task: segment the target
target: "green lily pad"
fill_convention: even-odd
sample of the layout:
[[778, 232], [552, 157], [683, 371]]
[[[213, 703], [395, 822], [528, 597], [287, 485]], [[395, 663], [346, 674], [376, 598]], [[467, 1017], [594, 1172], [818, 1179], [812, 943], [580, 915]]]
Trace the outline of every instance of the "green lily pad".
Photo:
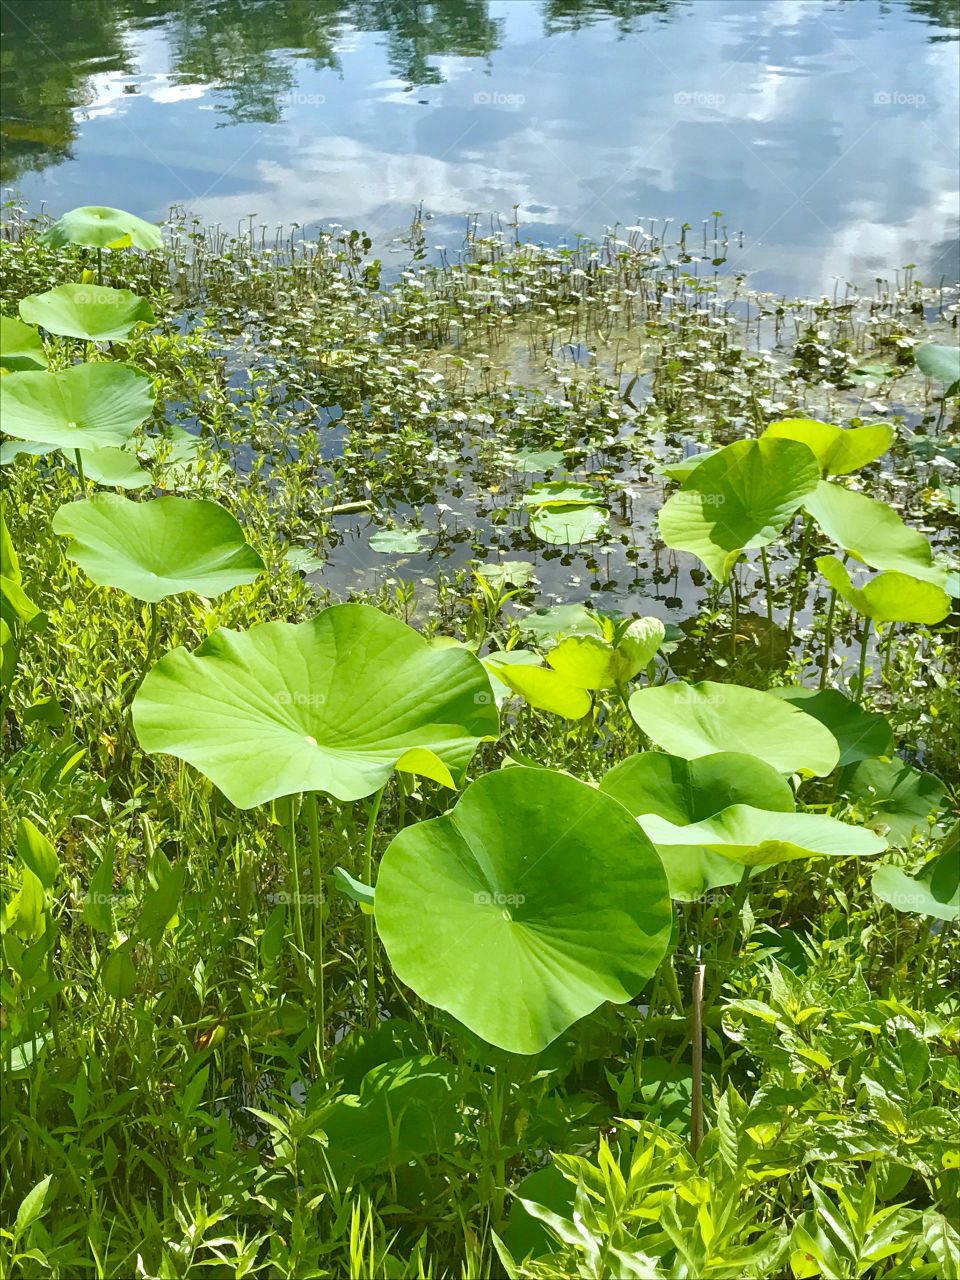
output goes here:
[[529, 561], [508, 560], [503, 562], [477, 564], [474, 571], [496, 590], [502, 592], [512, 587], [522, 589], [531, 585], [535, 574], [535, 566]]
[[582, 505], [558, 505], [537, 508], [530, 516], [530, 530], [540, 540], [552, 545], [577, 545], [598, 540], [606, 531], [607, 511], [599, 507]]
[[840, 767], [892, 752], [894, 743], [891, 727], [884, 716], [868, 711], [835, 689], [815, 690], [797, 686], [771, 688], [770, 693], [791, 703], [827, 727], [840, 744]]
[[678, 825], [656, 815], [644, 815], [637, 820], [655, 845], [694, 845], [719, 853], [742, 866], [766, 866], [813, 856], [868, 856], [882, 852], [887, 842], [871, 830], [851, 825], [820, 814], [763, 810], [747, 804], [735, 804], [704, 820], [686, 825]]
[[633, 998], [650, 978], [669, 946], [673, 915], [660, 858], [629, 813], [609, 796], [564, 774], [538, 769], [514, 768], [484, 775], [472, 783], [449, 814], [402, 829], [384, 854], [376, 889], [376, 924], [398, 978], [430, 1004], [447, 1010], [483, 1039], [509, 1052], [538, 1053], [573, 1023], [607, 1001], [624, 1002]]
[[871, 886], [875, 895], [901, 912], [920, 914], [951, 922], [960, 918], [960, 860], [957, 835], [960, 830], [960, 824], [955, 823], [940, 852], [914, 876], [907, 875], [901, 868], [891, 864], [881, 864], [873, 874]]
[[[750, 755], [722, 752], [690, 760], [657, 752], [645, 752], [620, 763], [601, 780], [600, 789], [614, 797], [638, 819], [651, 813], [681, 826], [715, 816], [734, 803], [750, 804], [757, 808], [786, 812], [795, 810], [793, 791], [785, 778], [770, 766]], [[743, 867], [711, 849], [680, 845], [657, 845], [669, 881], [671, 897], [683, 901], [699, 900], [711, 889], [738, 883]]]
[[826, 536], [855, 558], [876, 569], [893, 570], [944, 587], [946, 580], [945, 570], [934, 562], [931, 546], [922, 534], [908, 527], [890, 506], [837, 484], [822, 480], [804, 503], [805, 508], [814, 518]]
[[427, 1056], [395, 1059], [375, 1067], [364, 1076], [358, 1095], [340, 1095], [318, 1119], [326, 1141], [326, 1155], [335, 1174], [343, 1179], [355, 1176], [367, 1168], [396, 1168], [420, 1157], [452, 1150], [460, 1119], [458, 1073], [454, 1065], [439, 1058]]
[[520, 498], [522, 505], [538, 508], [544, 507], [601, 506], [606, 504], [602, 491], [592, 486], [575, 482], [561, 481], [557, 482], [544, 482], [535, 485]]
[[35, 372], [12, 373], [0, 379], [0, 416], [4, 433], [17, 438], [70, 451], [122, 446], [153, 411], [154, 404], [151, 379], [130, 366], [116, 363], [77, 364], [55, 373]]
[[819, 570], [827, 580], [855, 610], [879, 623], [906, 622], [936, 624], [948, 616], [952, 609], [951, 599], [944, 590], [934, 584], [897, 571], [886, 571], [878, 574], [861, 588], [856, 587], [845, 567], [836, 556], [820, 556], [816, 562]]
[[891, 425], [883, 422], [851, 428], [805, 419], [789, 419], [774, 423], [767, 427], [761, 438], [780, 438], [791, 439], [806, 444], [816, 456], [822, 475], [841, 475], [851, 473], [874, 461], [888, 451], [895, 439], [896, 433]]
[[960, 376], [960, 347], [935, 344], [924, 344], [915, 348], [914, 354], [917, 365], [926, 376], [948, 384], [948, 394], [954, 393]]
[[537, 451], [527, 450], [522, 450], [506, 455], [505, 460], [516, 470], [522, 473], [543, 473], [562, 466], [565, 460], [563, 452], [552, 450]]
[[737, 685], [703, 681], [693, 685], [682, 681], [636, 690], [629, 700], [631, 714], [642, 731], [669, 753], [690, 759], [725, 751], [734, 751], [758, 757], [783, 774], [804, 771], [823, 777], [833, 771], [839, 761], [839, 745], [831, 732], [811, 716], [768, 692]]
[[422, 530], [404, 529], [386, 529], [373, 534], [369, 540], [369, 546], [374, 550], [382, 554], [413, 554], [423, 550], [422, 540], [426, 535]]
[[48, 362], [43, 342], [37, 330], [14, 317], [0, 316], [0, 366], [11, 371], [26, 371], [46, 368]]
[[139, 323], [151, 324], [155, 322], [153, 310], [147, 301], [128, 290], [90, 284], [63, 284], [44, 293], [24, 297], [19, 304], [20, 315], [27, 323], [41, 326], [50, 333], [93, 341], [126, 341]]
[[212, 501], [169, 496], [139, 503], [115, 495], [102, 495], [62, 505], [54, 515], [53, 532], [71, 538], [67, 552], [97, 584], [120, 588], [137, 599], [154, 602], [189, 590], [211, 599], [238, 585], [253, 582], [265, 567], [261, 557], [246, 543], [241, 526], [227, 510]]
[[69, 211], [43, 233], [40, 241], [55, 248], [60, 248], [70, 244], [88, 247], [119, 249], [133, 246], [145, 250], [154, 250], [162, 248], [162, 237], [159, 227], [123, 210], [101, 206], [85, 206]]
[[300, 545], [291, 545], [284, 553], [284, 560], [294, 568], [305, 574], [317, 572], [323, 569], [326, 561], [308, 547]]
[[784, 528], [819, 482], [819, 473], [815, 456], [807, 446], [790, 439], [737, 440], [700, 463], [661, 509], [658, 518], [661, 536], [668, 547], [697, 555], [717, 580], [724, 581], [745, 550], [766, 546], [781, 534]]
[[220, 628], [194, 654], [181, 647], [165, 655], [146, 677], [133, 703], [134, 724], [141, 746], [150, 753], [163, 752], [185, 760], [204, 773], [238, 807], [247, 808], [304, 791], [324, 791], [345, 802], [365, 797], [383, 787], [396, 769], [422, 773], [431, 759], [448, 778], [459, 782], [479, 742], [497, 737], [499, 723], [487, 675], [478, 659], [463, 648], [432, 649], [415, 630], [367, 605], [336, 604], [305, 623], [266, 622], [241, 633]]
[[929, 837], [935, 833], [947, 803], [947, 793], [937, 776], [916, 769], [898, 757], [888, 759], [879, 758], [862, 762], [855, 770], [846, 789], [849, 796], [869, 813], [868, 824], [881, 831], [893, 846], [907, 847], [915, 836]]
[[595, 614], [582, 605], [573, 605], [555, 605], [536, 609], [523, 615], [517, 620], [520, 630], [533, 636], [542, 644], [557, 640], [565, 635], [602, 635], [601, 624]]

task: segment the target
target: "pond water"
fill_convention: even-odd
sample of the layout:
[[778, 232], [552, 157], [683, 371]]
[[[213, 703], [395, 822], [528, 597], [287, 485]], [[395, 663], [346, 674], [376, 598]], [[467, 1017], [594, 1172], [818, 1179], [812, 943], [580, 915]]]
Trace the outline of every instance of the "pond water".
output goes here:
[[519, 220], [523, 237], [550, 242], [656, 216], [699, 227], [716, 209], [733, 236], [723, 271], [746, 274], [753, 287], [805, 294], [832, 290], [837, 278], [863, 284], [914, 262], [923, 281], [957, 278], [958, 8], [951, 0], [386, 0], [4, 0], [2, 19], [3, 182], [36, 208], [42, 200], [53, 213], [85, 203], [106, 203], [159, 220], [173, 204], [232, 230], [252, 213], [266, 224], [336, 222], [366, 228], [388, 264], [410, 255], [402, 240], [422, 201], [428, 254], [460, 245], [469, 218]]

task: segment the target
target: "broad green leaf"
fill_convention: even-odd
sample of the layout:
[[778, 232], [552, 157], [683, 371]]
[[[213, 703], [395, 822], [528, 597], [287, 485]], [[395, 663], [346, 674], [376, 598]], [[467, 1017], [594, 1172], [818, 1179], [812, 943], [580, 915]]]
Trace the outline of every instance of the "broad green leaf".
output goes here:
[[782, 773], [805, 771], [822, 777], [833, 771], [839, 761], [839, 746], [833, 734], [816, 720], [771, 693], [736, 685], [703, 681], [692, 685], [682, 681], [638, 690], [630, 697], [630, 712], [641, 730], [666, 751], [690, 759], [719, 752], [738, 752], [757, 757]]
[[934, 344], [924, 344], [915, 348], [914, 354], [917, 365], [926, 376], [944, 382], [951, 388], [960, 378], [960, 347]]
[[29, 324], [41, 325], [49, 333], [56, 333], [65, 338], [83, 338], [90, 342], [126, 342], [138, 324], [153, 324], [156, 318], [148, 301], [127, 289], [112, 289], [105, 285], [93, 284], [61, 284], [45, 293], [31, 293], [20, 301], [20, 315]]
[[0, 420], [7, 435], [72, 451], [123, 445], [154, 408], [151, 379], [130, 366], [116, 363], [77, 364], [55, 373], [35, 372], [14, 373], [0, 379]]
[[834, 483], [821, 480], [816, 490], [804, 503], [805, 508], [814, 518], [826, 536], [855, 558], [877, 569], [894, 570], [945, 588], [947, 572], [934, 561], [930, 544], [922, 534], [906, 526], [895, 511], [888, 505]]
[[135, 455], [123, 449], [110, 447], [89, 451], [81, 451], [81, 462], [86, 478], [102, 485], [130, 490], [146, 487], [153, 482], [151, 474], [140, 466]]
[[144, 250], [153, 250], [162, 248], [162, 237], [159, 227], [121, 209], [102, 206], [84, 206], [69, 211], [43, 233], [41, 241], [57, 249], [69, 244], [87, 247], [119, 249], [132, 246]]
[[928, 837], [933, 834], [947, 803], [947, 793], [942, 783], [935, 775], [919, 771], [898, 757], [867, 760], [857, 766], [846, 789], [848, 795], [869, 812], [869, 824], [881, 831], [893, 846], [907, 847], [916, 835]]
[[740, 440], [722, 449], [695, 467], [679, 491], [672, 495], [658, 513], [660, 534], [668, 547], [692, 553], [700, 558], [717, 580], [724, 581], [744, 550], [766, 546], [778, 536], [820, 480], [816, 458], [807, 446], [796, 441], [767, 438], [758, 440]]
[[556, 1241], [543, 1224], [527, 1210], [526, 1203], [537, 1204], [567, 1219], [572, 1219], [577, 1185], [564, 1177], [556, 1165], [552, 1162], [525, 1176], [515, 1188], [507, 1226], [503, 1234], [503, 1242], [516, 1260], [523, 1260], [529, 1257], [541, 1257], [556, 1250]]
[[16, 585], [22, 583], [22, 575], [19, 564], [19, 560], [8, 529], [2, 504], [0, 504], [0, 575]]
[[886, 453], [895, 440], [895, 431], [891, 425], [883, 422], [850, 428], [843, 428], [835, 425], [807, 419], [789, 419], [774, 423], [767, 427], [761, 438], [787, 438], [806, 444], [816, 456], [822, 475], [842, 475], [858, 470]]
[[597, 636], [577, 636], [565, 638], [547, 656], [547, 663], [571, 685], [596, 690], [624, 685], [645, 669], [658, 650], [665, 636], [665, 625], [656, 618], [640, 618], [631, 623], [616, 645]]
[[317, 1121], [326, 1139], [326, 1156], [336, 1175], [346, 1178], [364, 1169], [402, 1166], [417, 1158], [452, 1150], [460, 1121], [458, 1072], [454, 1065], [439, 1058], [427, 1056], [395, 1059], [374, 1067], [364, 1078], [357, 1095], [341, 1095]]
[[410, 553], [416, 553], [423, 550], [422, 539], [426, 536], [422, 530], [406, 529], [386, 529], [373, 534], [369, 540], [369, 546], [374, 550], [383, 554]]
[[636, 995], [656, 969], [669, 944], [673, 916], [660, 859], [630, 814], [609, 796], [566, 775], [543, 769], [514, 768], [487, 774], [474, 781], [449, 813], [401, 830], [385, 853], [376, 888], [376, 924], [397, 976], [429, 1003], [448, 1011], [483, 1039], [512, 1053], [538, 1053], [570, 1025], [606, 1001], [625, 1002]]
[[954, 848], [944, 850], [933, 859], [915, 876], [909, 876], [899, 867], [886, 863], [879, 866], [872, 877], [871, 886], [875, 895], [901, 912], [920, 914], [951, 922], [960, 918], [960, 857]]
[[23, 863], [38, 879], [45, 889], [52, 889], [60, 869], [59, 861], [52, 845], [28, 818], [20, 818], [17, 826], [16, 841], [17, 853]]
[[108, 956], [101, 971], [101, 980], [105, 993], [115, 1000], [128, 999], [137, 988], [137, 974], [132, 952], [132, 942], [128, 941], [122, 944]]
[[557, 482], [544, 482], [533, 485], [529, 491], [522, 495], [520, 500], [523, 505], [537, 508], [546, 507], [605, 506], [606, 501], [601, 490], [596, 487], [571, 481], [559, 481]]
[[532, 562], [509, 560], [508, 561], [477, 564], [474, 569], [475, 573], [496, 590], [502, 592], [510, 588], [524, 588], [530, 585], [534, 578], [536, 568]]
[[655, 470], [673, 480], [683, 484], [695, 469], [700, 466], [703, 462], [721, 452], [721, 448], [715, 448], [690, 455], [676, 462], [658, 464]]
[[[631, 757], [614, 768], [601, 780], [600, 789], [614, 797], [637, 818], [652, 813], [680, 826], [709, 818], [735, 803], [750, 804], [758, 808], [788, 812], [796, 807], [792, 790], [785, 778], [770, 766], [750, 755], [722, 752], [689, 760], [653, 751]], [[656, 846], [669, 880], [671, 897], [685, 901], [698, 900], [711, 889], [736, 883], [742, 877], [742, 867], [729, 859], [706, 848], [672, 845]]]
[[0, 367], [13, 371], [46, 369], [48, 362], [43, 342], [37, 330], [14, 317], [0, 316]]
[[117, 587], [138, 599], [154, 602], [189, 590], [211, 599], [237, 585], [253, 582], [265, 567], [259, 555], [245, 542], [242, 527], [228, 511], [211, 501], [170, 496], [139, 503], [116, 495], [104, 494], [60, 506], [53, 519], [53, 532], [71, 538], [67, 552], [98, 585]]
[[345, 604], [329, 607], [312, 620], [297, 625], [270, 621], [240, 633], [220, 628], [193, 654], [182, 648], [166, 654], [148, 674], [133, 703], [134, 728], [145, 751], [172, 754], [199, 768], [237, 807], [246, 808], [304, 791], [325, 791], [344, 801], [366, 797], [385, 785], [401, 757], [413, 747], [435, 751], [459, 783], [479, 741], [496, 738], [499, 725], [487, 675], [479, 661], [465, 649], [432, 649], [416, 631], [367, 605]]
[[785, 861], [823, 855], [840, 856], [864, 856], [879, 853], [886, 847], [886, 841], [874, 832], [818, 814], [762, 810], [746, 804], [735, 804], [704, 820], [681, 826], [655, 815], [644, 815], [637, 821], [655, 845], [695, 845], [711, 850], [745, 866], [769, 866]]
[[504, 455], [504, 461], [518, 471], [524, 473], [540, 473], [549, 471], [562, 466], [564, 462], [564, 455], [561, 451], [551, 450], [536, 451], [532, 450], [520, 450], [514, 453], [508, 453]]
[[607, 511], [600, 507], [585, 505], [552, 505], [538, 508], [531, 513], [529, 525], [531, 532], [542, 541], [552, 545], [577, 545], [598, 540], [606, 529]]
[[905, 622], [936, 624], [948, 616], [952, 608], [950, 597], [938, 586], [898, 571], [885, 571], [878, 574], [861, 588], [856, 587], [845, 567], [836, 556], [820, 556], [816, 562], [818, 569], [844, 600], [860, 613], [878, 623]]
[[135, 926], [137, 935], [154, 944], [158, 943], [166, 930], [177, 917], [187, 871], [186, 862], [179, 862], [173, 866], [161, 864], [162, 871], [158, 876], [157, 887], [147, 887], [140, 912]]
[[46, 903], [43, 884], [34, 872], [25, 867], [22, 873], [20, 888], [6, 908], [6, 923], [17, 935], [29, 941], [37, 938], [42, 931]]
[[817, 690], [797, 686], [773, 687], [769, 692], [791, 703], [826, 726], [837, 740], [840, 747], [840, 767], [892, 752], [894, 745], [893, 735], [889, 723], [883, 715], [870, 712], [838, 691], [830, 689]]
[[518, 620], [518, 626], [521, 632], [532, 634], [541, 645], [557, 640], [565, 635], [602, 635], [602, 628], [597, 616], [582, 605], [557, 605], [539, 608], [522, 615]]
[[108, 845], [96, 870], [90, 878], [89, 887], [83, 903], [83, 920], [92, 928], [112, 936], [116, 929], [114, 906], [113, 875], [115, 851], [112, 845]]
[[512, 692], [524, 698], [531, 706], [570, 719], [579, 719], [588, 713], [592, 705], [590, 697], [583, 687], [572, 684], [565, 676], [547, 667], [540, 665], [536, 655], [515, 651], [490, 653], [482, 661], [490, 675]]
[[334, 870], [333, 878], [335, 887], [341, 894], [361, 907], [365, 913], [370, 914], [374, 911], [375, 892], [374, 887], [354, 878], [345, 868], [337, 866]]

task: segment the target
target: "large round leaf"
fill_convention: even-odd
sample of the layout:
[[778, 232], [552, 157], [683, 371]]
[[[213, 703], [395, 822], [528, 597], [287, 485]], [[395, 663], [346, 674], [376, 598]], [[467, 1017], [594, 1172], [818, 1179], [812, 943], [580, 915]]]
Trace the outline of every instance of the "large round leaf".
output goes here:
[[689, 759], [729, 750], [755, 756], [782, 773], [805, 771], [822, 776], [830, 773], [839, 761], [839, 746], [834, 736], [821, 723], [770, 693], [736, 685], [704, 681], [692, 685], [682, 681], [637, 690], [628, 701], [633, 718], [644, 733], [670, 753]]
[[960, 823], [955, 823], [939, 854], [929, 862], [914, 876], [909, 876], [899, 867], [889, 864], [881, 864], [873, 875], [871, 886], [875, 895], [899, 911], [920, 914], [947, 921], [956, 921], [960, 916], [960, 844], [958, 838]]
[[546, 770], [517, 768], [487, 774], [474, 782], [448, 814], [402, 830], [383, 857], [376, 889], [376, 923], [396, 973], [426, 1001], [448, 1011], [490, 1043], [512, 1052], [529, 1054], [542, 1050], [570, 1025], [606, 1001], [625, 1002], [637, 994], [666, 953], [673, 923], [667, 885], [660, 859], [630, 814], [612, 798], [570, 777]]
[[162, 237], [159, 227], [123, 210], [101, 206], [84, 206], [69, 211], [43, 233], [41, 240], [55, 249], [71, 244], [88, 247], [118, 249], [132, 246], [143, 250], [154, 250], [162, 247]]
[[894, 744], [892, 730], [885, 716], [868, 711], [838, 691], [832, 689], [816, 690], [798, 686], [786, 686], [770, 689], [771, 693], [791, 703], [826, 726], [837, 740], [840, 748], [839, 765], [843, 766], [892, 752]]
[[837, 557], [830, 555], [817, 558], [817, 567], [831, 585], [857, 611], [879, 623], [910, 622], [933, 625], [947, 617], [951, 610], [951, 600], [945, 591], [931, 582], [919, 580], [911, 575], [895, 571], [882, 571], [860, 588], [855, 585], [845, 567]]
[[325, 791], [346, 802], [372, 794], [384, 785], [396, 767], [422, 773], [433, 760], [444, 777], [459, 781], [480, 740], [495, 738], [500, 727], [487, 676], [478, 660], [464, 648], [432, 649], [415, 630], [369, 606], [345, 603], [325, 610], [312, 620], [298, 625], [270, 621], [240, 633], [221, 628], [193, 654], [181, 647], [165, 655], [148, 674], [133, 703], [134, 724], [143, 749], [181, 757], [206, 774], [234, 804], [245, 809], [299, 791]]
[[780, 438], [791, 439], [806, 444], [816, 456], [822, 475], [839, 475], [853, 472], [882, 456], [891, 446], [895, 438], [895, 431], [891, 425], [883, 422], [851, 428], [846, 428], [814, 420], [800, 419], [788, 419], [771, 424], [764, 432], [762, 438]]
[[697, 555], [717, 580], [724, 581], [745, 549], [764, 547], [776, 538], [820, 480], [816, 457], [806, 445], [789, 439], [737, 440], [706, 459], [692, 471], [681, 489], [661, 508], [658, 519], [661, 535], [668, 546]]
[[[795, 808], [793, 792], [787, 780], [773, 768], [752, 756], [727, 751], [691, 760], [656, 752], [645, 752], [623, 761], [601, 780], [600, 789], [614, 797], [637, 818], [652, 813], [680, 826], [708, 818], [733, 804], [742, 803], [765, 809], [788, 812]], [[695, 846], [657, 845], [673, 898], [687, 901], [700, 899], [710, 889], [736, 883], [741, 877], [743, 867], [720, 854]]]
[[[134, 454], [118, 447], [106, 447], [94, 450], [80, 450], [80, 463], [86, 478], [107, 486], [131, 490], [142, 488], [152, 483], [152, 475], [142, 468]], [[13, 439], [0, 444], [0, 466], [8, 465], [20, 455], [39, 456], [60, 452], [51, 445], [23, 440]], [[69, 450], [66, 455], [68, 461], [74, 462], [74, 450]]]
[[665, 625], [657, 618], [641, 618], [629, 623], [615, 644], [599, 636], [570, 636], [562, 641], [547, 654], [547, 663], [571, 684], [581, 688], [598, 690], [624, 685], [645, 669], [658, 651], [665, 637]]
[[21, 439], [71, 451], [123, 445], [154, 408], [151, 379], [131, 366], [114, 363], [76, 364], [56, 373], [34, 372], [14, 373], [0, 379], [0, 417], [3, 433]]
[[947, 793], [939, 778], [932, 774], [919, 771], [898, 757], [867, 760], [859, 764], [850, 779], [846, 793], [869, 813], [868, 823], [883, 833], [893, 846], [907, 847], [916, 836], [930, 837], [936, 830], [947, 803]]
[[926, 376], [948, 383], [947, 394], [955, 393], [960, 376], [960, 347], [935, 344], [922, 344], [915, 349], [915, 359], [918, 366]]
[[804, 503], [805, 508], [814, 518], [827, 537], [853, 556], [874, 568], [894, 570], [933, 583], [942, 588], [946, 585], [946, 571], [934, 562], [930, 544], [922, 534], [908, 527], [890, 506], [837, 484], [821, 480], [816, 490]]
[[655, 845], [695, 845], [712, 850], [744, 866], [769, 866], [786, 861], [821, 855], [844, 856], [877, 854], [886, 847], [886, 841], [871, 830], [844, 823], [823, 815], [798, 812], [774, 812], [743, 804], [736, 804], [703, 821], [680, 826], [655, 815], [642, 816], [638, 821]]
[[64, 284], [38, 295], [29, 295], [21, 300], [19, 307], [21, 318], [30, 324], [40, 325], [50, 333], [96, 341], [126, 341], [138, 323], [154, 323], [155, 317], [152, 309], [146, 300], [128, 290], [90, 284]]
[[575, 504], [577, 505], [552, 505], [539, 507], [530, 514], [530, 530], [539, 540], [552, 545], [575, 545], [595, 541], [606, 531], [607, 510], [596, 506]]
[[37, 330], [14, 317], [0, 316], [0, 366], [11, 371], [18, 371], [42, 369], [47, 367], [48, 362], [43, 342]]
[[254, 581], [265, 567], [261, 557], [246, 543], [241, 526], [227, 510], [212, 501], [170, 496], [139, 503], [113, 494], [105, 494], [60, 506], [53, 519], [54, 532], [72, 539], [67, 552], [97, 584], [119, 588], [138, 599], [151, 602], [190, 590], [211, 599], [237, 585]]

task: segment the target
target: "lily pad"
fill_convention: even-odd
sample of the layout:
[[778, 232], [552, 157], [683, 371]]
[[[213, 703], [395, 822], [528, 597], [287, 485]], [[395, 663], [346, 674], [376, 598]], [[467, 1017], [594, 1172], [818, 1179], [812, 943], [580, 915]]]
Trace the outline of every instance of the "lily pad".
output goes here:
[[20, 315], [27, 323], [41, 326], [50, 333], [93, 341], [126, 341], [139, 323], [153, 324], [155, 316], [149, 302], [130, 291], [91, 284], [63, 284], [44, 293], [24, 297], [19, 304]]
[[562, 466], [565, 460], [562, 452], [554, 450], [535, 451], [529, 450], [520, 450], [515, 453], [506, 455], [505, 460], [516, 470], [522, 473], [543, 473]]
[[26, 371], [46, 368], [48, 362], [43, 342], [37, 330], [14, 317], [0, 316], [0, 366], [11, 371]]
[[[682, 826], [716, 815], [732, 804], [743, 803], [774, 811], [790, 812], [796, 808], [792, 789], [784, 777], [768, 765], [750, 755], [722, 752], [692, 760], [655, 752], [645, 752], [620, 763], [601, 780], [600, 789], [614, 797], [638, 819], [650, 813]], [[711, 889], [734, 884], [741, 879], [743, 867], [711, 849], [680, 845], [657, 845], [669, 881], [671, 897], [683, 901], [696, 901]]]
[[624, 1002], [633, 998], [650, 978], [669, 946], [673, 916], [661, 860], [629, 813], [609, 796], [568, 776], [547, 770], [516, 768], [487, 774], [474, 781], [449, 813], [401, 830], [384, 854], [376, 889], [376, 924], [396, 974], [426, 1001], [449, 1012], [487, 1042], [514, 1053], [534, 1054], [605, 1001]]
[[840, 744], [840, 767], [892, 752], [894, 743], [891, 727], [884, 716], [870, 712], [838, 691], [829, 689], [815, 690], [797, 686], [772, 688], [769, 692], [791, 703], [827, 727]]
[[691, 845], [704, 847], [744, 866], [766, 866], [813, 856], [868, 856], [882, 852], [887, 842], [871, 830], [851, 825], [823, 815], [798, 812], [775, 812], [744, 804], [735, 804], [700, 822], [678, 825], [656, 815], [646, 815], [637, 820], [656, 846]]
[[944, 590], [934, 584], [897, 571], [886, 571], [878, 574], [861, 588], [855, 586], [845, 567], [837, 557], [829, 555], [820, 557], [816, 561], [818, 569], [843, 598], [857, 611], [879, 623], [900, 622], [922, 623], [932, 625], [942, 621], [952, 611], [951, 599]]
[[552, 545], [577, 545], [598, 540], [606, 531], [607, 511], [599, 507], [582, 505], [558, 505], [537, 508], [530, 516], [530, 530], [540, 540]]
[[558, 481], [560, 482], [540, 483], [535, 485], [521, 497], [520, 501], [524, 505], [538, 508], [554, 506], [564, 507], [605, 505], [605, 499], [602, 491], [592, 486], [575, 482]]
[[773, 694], [738, 685], [703, 681], [693, 685], [682, 681], [636, 690], [629, 700], [630, 712], [641, 730], [666, 751], [689, 760], [727, 750], [755, 756], [783, 774], [804, 771], [824, 777], [837, 766], [840, 748], [834, 735], [818, 721]]
[[788, 419], [771, 424], [764, 432], [762, 438], [780, 438], [791, 439], [806, 444], [816, 456], [822, 475], [842, 475], [858, 470], [886, 453], [895, 440], [894, 427], [884, 422], [849, 428], [807, 419]]
[[535, 567], [530, 561], [509, 560], [497, 563], [485, 563], [476, 565], [475, 572], [496, 590], [502, 592], [511, 587], [521, 589], [530, 586], [534, 579]]
[[718, 451], [695, 468], [677, 493], [672, 494], [657, 516], [661, 535], [668, 547], [696, 554], [718, 581], [724, 581], [745, 550], [766, 546], [781, 534], [784, 528], [819, 482], [817, 460], [807, 446], [792, 440], [767, 438], [758, 440], [739, 440]]
[[385, 529], [373, 534], [369, 541], [369, 546], [374, 550], [382, 554], [413, 554], [423, 550], [422, 540], [426, 535], [422, 530], [404, 529]]
[[582, 605], [573, 605], [555, 605], [536, 609], [521, 616], [517, 621], [521, 632], [529, 633], [541, 643], [557, 640], [566, 635], [602, 635], [601, 623], [595, 615]]
[[162, 237], [159, 227], [123, 210], [102, 206], [84, 206], [69, 211], [43, 233], [42, 242], [56, 249], [71, 244], [87, 247], [119, 249], [133, 246], [145, 250], [154, 250], [162, 248]]
[[71, 538], [67, 553], [99, 585], [116, 587], [141, 600], [153, 602], [188, 590], [212, 599], [237, 585], [253, 582], [265, 567], [261, 557], [246, 543], [241, 526], [229, 512], [212, 501], [169, 496], [139, 503], [114, 495], [103, 495], [62, 505], [53, 518], [53, 532]]
[[871, 886], [875, 895], [901, 912], [920, 914], [951, 922], [960, 918], [960, 854], [957, 835], [960, 830], [960, 824], [955, 823], [940, 852], [914, 876], [907, 875], [901, 868], [891, 864], [881, 864], [873, 874]]
[[887, 759], [880, 758], [862, 762], [853, 773], [847, 788], [848, 795], [867, 811], [869, 825], [882, 832], [891, 844], [898, 847], [907, 847], [915, 836], [929, 837], [935, 833], [947, 803], [947, 793], [941, 781], [934, 775], [916, 769], [898, 757]]
[[17, 438], [70, 451], [122, 446], [153, 411], [154, 404], [151, 379], [129, 365], [115, 363], [84, 363], [56, 372], [23, 372], [10, 374], [0, 379], [0, 416], [4, 433]]
[[804, 507], [814, 518], [826, 536], [855, 558], [876, 569], [892, 570], [945, 587], [946, 571], [934, 562], [931, 546], [923, 534], [906, 526], [891, 506], [837, 484], [821, 480], [815, 492], [805, 500]]
[[324, 791], [343, 801], [357, 800], [382, 788], [395, 770], [419, 763], [412, 753], [427, 753], [455, 782], [460, 780], [479, 742], [495, 738], [500, 727], [487, 676], [479, 660], [463, 648], [433, 649], [414, 629], [370, 606], [349, 603], [327, 608], [309, 623], [267, 622], [238, 633], [222, 627], [193, 654], [181, 647], [165, 655], [147, 675], [133, 703], [134, 726], [145, 751], [171, 754], [199, 768], [237, 807], [247, 808], [304, 791]]
[[947, 383], [947, 394], [955, 393], [960, 376], [960, 347], [935, 344], [924, 344], [915, 348], [914, 354], [917, 365], [926, 376]]

